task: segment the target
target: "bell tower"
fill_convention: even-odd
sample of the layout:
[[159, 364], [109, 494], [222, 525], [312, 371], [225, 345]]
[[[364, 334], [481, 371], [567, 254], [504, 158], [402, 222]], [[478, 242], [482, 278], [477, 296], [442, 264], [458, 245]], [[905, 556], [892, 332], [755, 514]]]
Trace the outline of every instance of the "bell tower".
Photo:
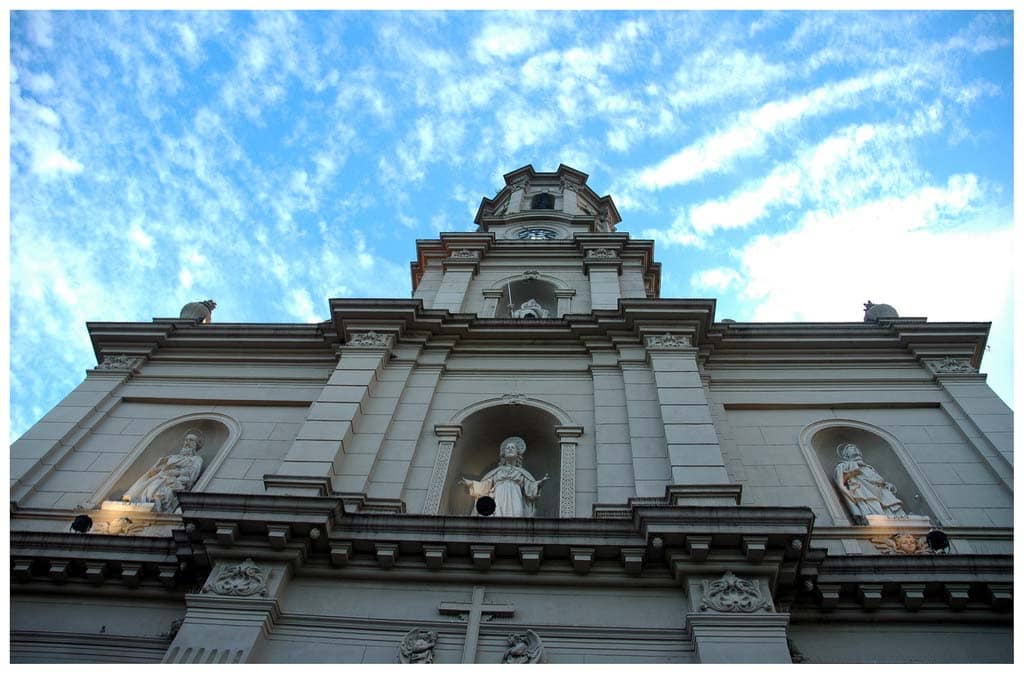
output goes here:
[[439, 239], [417, 241], [417, 260], [412, 263], [413, 298], [422, 299], [426, 308], [476, 314], [479, 318], [531, 319], [556, 319], [571, 313], [587, 313], [595, 309], [616, 309], [620, 298], [657, 298], [661, 266], [653, 261], [653, 242], [631, 240], [628, 234], [615, 231], [621, 219], [611, 196], [599, 196], [587, 185], [588, 175], [562, 164], [552, 173], [537, 173], [530, 164], [504, 175], [505, 184], [493, 198], [483, 198], [474, 221], [478, 226], [475, 233], [442, 233]]

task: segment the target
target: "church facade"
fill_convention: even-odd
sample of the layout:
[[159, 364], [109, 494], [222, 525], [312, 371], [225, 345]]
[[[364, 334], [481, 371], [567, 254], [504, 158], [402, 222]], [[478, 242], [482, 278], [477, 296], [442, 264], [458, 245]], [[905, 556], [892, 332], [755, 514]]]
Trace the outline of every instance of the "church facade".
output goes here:
[[863, 322], [745, 324], [716, 318], [714, 299], [662, 299], [653, 243], [619, 231], [615, 202], [589, 188], [586, 175], [563, 164], [553, 173], [513, 170], [494, 198], [483, 198], [474, 231], [417, 241], [410, 299], [330, 299], [328, 320], [319, 324], [224, 324], [211, 321], [212, 301], [187, 305], [179, 318], [88, 325], [98, 362], [76, 389], [11, 447], [11, 660], [15, 662], [676, 663], [725, 662], [1012, 662], [1012, 414], [978, 374], [988, 323], [934, 323], [868, 303]]

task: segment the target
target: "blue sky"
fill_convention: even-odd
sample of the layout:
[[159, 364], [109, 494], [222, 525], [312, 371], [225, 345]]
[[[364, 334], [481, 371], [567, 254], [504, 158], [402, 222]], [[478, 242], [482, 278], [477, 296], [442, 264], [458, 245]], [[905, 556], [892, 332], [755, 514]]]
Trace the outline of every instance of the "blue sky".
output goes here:
[[415, 239], [471, 228], [480, 198], [498, 192], [502, 174], [526, 164], [547, 172], [564, 163], [589, 174], [593, 190], [613, 197], [623, 218], [618, 230], [656, 241], [664, 297], [717, 297], [717, 317], [746, 321], [860, 321], [865, 300], [892, 304], [905, 316], [994, 323], [982, 369], [999, 395], [1012, 406], [1012, 15], [1008, 12], [678, 12], [312, 12], [18, 12], [11, 14], [10, 165], [11, 440], [17, 437], [77, 385], [94, 362], [85, 321], [143, 321], [176, 314], [187, 301], [214, 298], [217, 322], [318, 322], [327, 319], [330, 297], [408, 297]]

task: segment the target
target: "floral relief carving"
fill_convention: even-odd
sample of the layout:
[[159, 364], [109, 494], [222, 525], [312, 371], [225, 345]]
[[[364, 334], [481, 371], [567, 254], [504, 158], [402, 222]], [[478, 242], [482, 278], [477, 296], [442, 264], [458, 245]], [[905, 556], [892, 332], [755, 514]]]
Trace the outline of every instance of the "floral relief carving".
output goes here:
[[736, 577], [731, 571], [726, 571], [721, 579], [713, 581], [702, 580], [703, 594], [701, 606], [702, 611], [710, 609], [717, 612], [744, 613], [752, 613], [762, 610], [771, 611], [772, 605], [770, 598], [763, 596], [757, 582]]
[[668, 332], [663, 335], [648, 335], [646, 338], [646, 347], [651, 349], [691, 347], [691, 342], [689, 336], [685, 335], [675, 335]]
[[94, 368], [97, 370], [127, 370], [133, 373], [139, 373], [138, 367], [141, 363], [141, 359], [121, 354], [117, 355], [108, 355], [104, 357], [103, 361]]
[[268, 572], [256, 565], [250, 557], [239, 564], [228, 567], [220, 567], [207, 581], [202, 589], [202, 593], [212, 593], [227, 596], [250, 596], [258, 594], [264, 597], [267, 593], [266, 585], [268, 578]]
[[471, 249], [456, 249], [451, 252], [450, 258], [457, 259], [470, 259], [475, 260], [479, 258], [479, 252]]
[[608, 248], [599, 248], [595, 249], [587, 250], [587, 258], [604, 259], [618, 259], [618, 254], [614, 249]]
[[946, 357], [942, 361], [932, 364], [934, 371], [938, 373], [975, 373], [978, 371], [971, 366], [967, 360], [957, 359], [950, 357]]
[[386, 334], [379, 334], [373, 331], [369, 331], [364, 333], [352, 333], [345, 346], [364, 347], [388, 347], [389, 343], [390, 335]]
[[433, 662], [434, 648], [438, 640], [437, 633], [429, 630], [421, 629], [413, 629], [408, 632], [400, 644], [400, 650], [399, 659], [402, 664], [429, 664]]

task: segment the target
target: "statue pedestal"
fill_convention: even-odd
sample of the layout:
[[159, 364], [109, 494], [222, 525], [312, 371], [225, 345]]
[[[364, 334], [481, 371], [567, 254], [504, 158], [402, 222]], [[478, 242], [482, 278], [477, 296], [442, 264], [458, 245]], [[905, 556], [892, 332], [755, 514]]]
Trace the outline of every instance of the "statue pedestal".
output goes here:
[[152, 502], [141, 502], [135, 503], [124, 501], [115, 501], [109, 500], [101, 502], [100, 510], [125, 512], [146, 513], [155, 511], [156, 504]]
[[883, 515], [870, 515], [866, 517], [868, 526], [875, 530], [883, 530], [895, 532], [917, 533], [926, 534], [933, 526], [929, 517], [921, 515], [911, 515], [905, 518], [896, 519], [887, 517]]

